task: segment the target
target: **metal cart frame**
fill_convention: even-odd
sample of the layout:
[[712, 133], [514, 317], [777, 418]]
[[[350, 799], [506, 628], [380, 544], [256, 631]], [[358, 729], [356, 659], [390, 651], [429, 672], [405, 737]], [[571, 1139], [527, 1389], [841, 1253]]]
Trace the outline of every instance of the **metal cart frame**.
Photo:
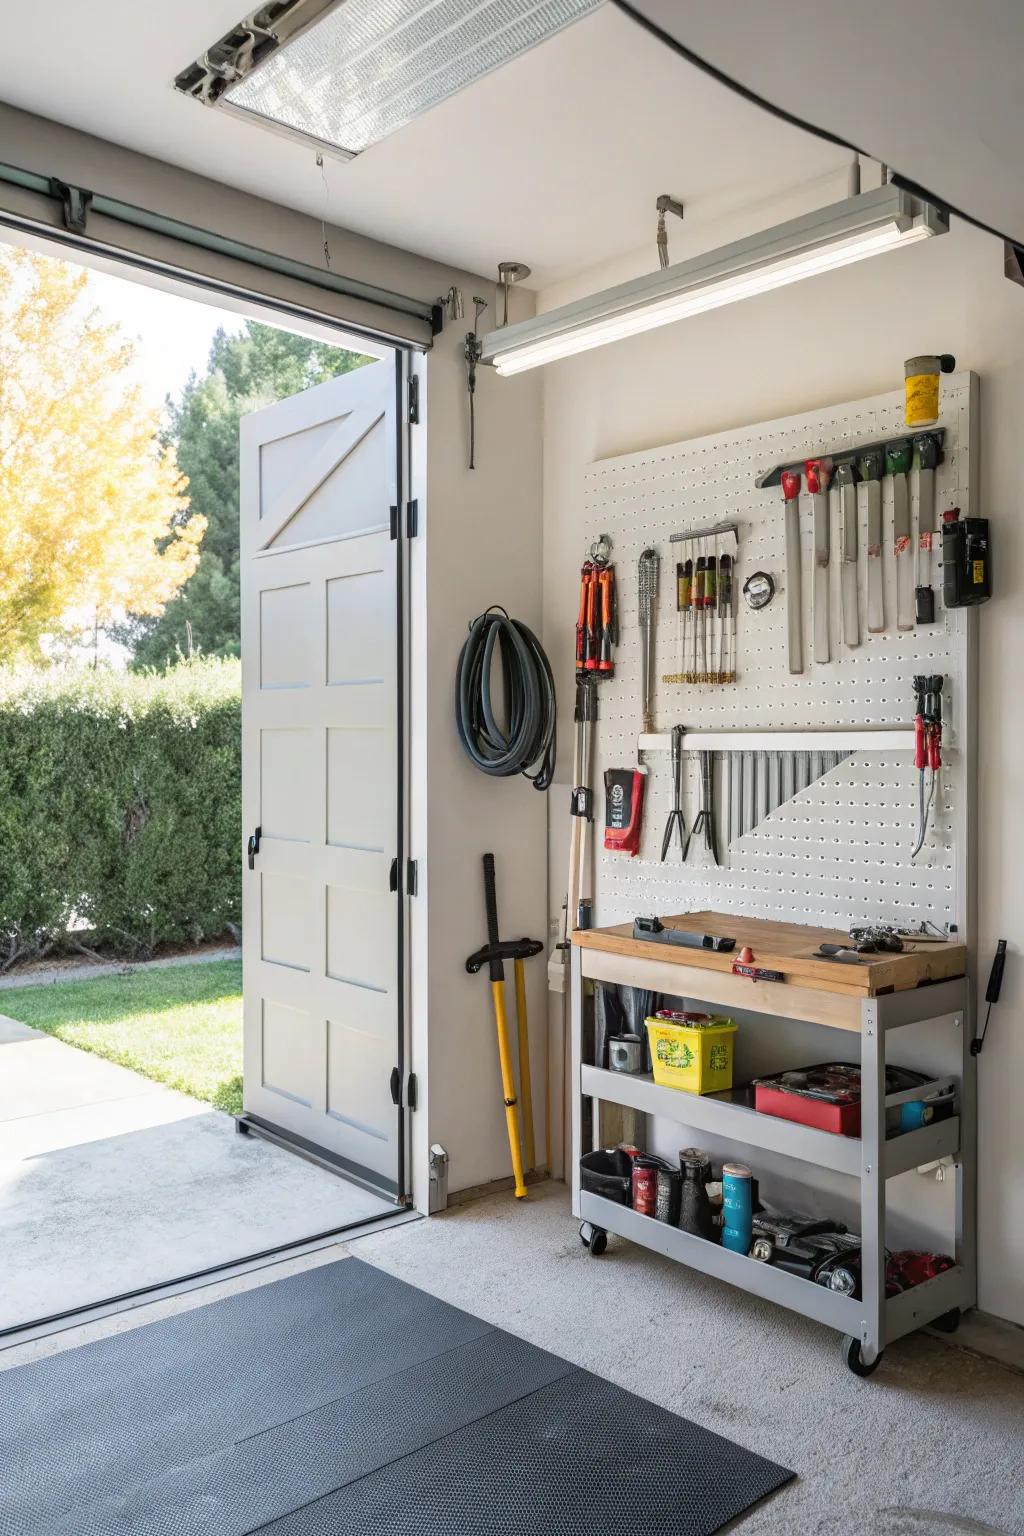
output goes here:
[[[976, 1059], [971, 1053], [970, 985], [967, 976], [867, 999], [844, 998], [812, 988], [767, 983], [573, 943], [571, 967], [572, 1073], [572, 1204], [574, 1214], [596, 1234], [616, 1234], [840, 1331], [848, 1364], [858, 1374], [869, 1374], [888, 1344], [929, 1323], [954, 1328], [960, 1313], [976, 1303]], [[690, 1234], [580, 1188], [579, 1158], [591, 1148], [592, 1127], [598, 1124], [596, 1101], [619, 1104], [730, 1140], [753, 1155], [760, 1149], [799, 1160], [807, 1168], [828, 1168], [858, 1181], [862, 1248], [862, 1299], [857, 1300]], [[862, 1133], [859, 1139], [841, 1136], [656, 1084], [651, 1077], [610, 1072], [583, 1061], [585, 991], [592, 981], [636, 987], [725, 1007], [730, 1005], [776, 1017], [802, 1019], [859, 1034], [862, 1081]], [[955, 1161], [955, 1267], [893, 1298], [885, 1296], [885, 1220], [887, 1179], [946, 1155]], [[921, 1022], [950, 1071], [928, 1086], [956, 1085], [959, 1114], [886, 1140], [886, 1107], [921, 1095], [923, 1089], [885, 1095], [886, 1040], [890, 1031]]]

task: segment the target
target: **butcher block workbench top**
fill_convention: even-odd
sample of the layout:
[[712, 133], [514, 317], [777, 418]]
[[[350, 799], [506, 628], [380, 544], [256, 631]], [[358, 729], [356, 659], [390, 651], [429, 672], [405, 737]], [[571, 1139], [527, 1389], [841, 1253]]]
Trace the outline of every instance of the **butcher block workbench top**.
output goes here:
[[900, 954], [882, 953], [862, 956], [857, 963], [834, 962], [814, 955], [821, 943], [849, 944], [849, 934], [834, 930], [704, 911], [661, 918], [665, 927], [683, 928], [692, 932], [734, 937], [736, 948], [725, 953], [633, 938], [632, 923], [605, 928], [573, 931], [572, 943], [580, 948], [696, 969], [730, 974], [745, 945], [751, 948], [754, 966], [783, 973], [785, 983], [802, 988], [842, 994], [846, 997], [871, 998], [965, 975], [967, 967], [966, 946], [956, 942], [915, 943], [905, 938], [906, 949]]

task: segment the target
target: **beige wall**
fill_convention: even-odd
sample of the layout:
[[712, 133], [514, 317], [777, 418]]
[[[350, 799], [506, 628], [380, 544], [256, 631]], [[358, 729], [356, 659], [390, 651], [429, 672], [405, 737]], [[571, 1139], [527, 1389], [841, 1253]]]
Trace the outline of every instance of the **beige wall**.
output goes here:
[[[1003, 994], [980, 1065], [980, 1306], [1024, 1324], [1024, 1143], [1019, 1130], [1024, 1079], [1021, 872], [1024, 862], [1024, 823], [1018, 813], [1024, 777], [1020, 756], [1022, 728], [1013, 678], [1024, 643], [1024, 543], [1021, 442], [1024, 413], [1024, 291], [1004, 280], [999, 243], [961, 224], [948, 236], [548, 367], [544, 387], [544, 607], [546, 643], [559, 668], [562, 755], [558, 778], [566, 779], [571, 729], [572, 638], [582, 539], [582, 472], [593, 460], [897, 388], [905, 356], [947, 350], [981, 378], [981, 509], [993, 519], [995, 598], [981, 614], [979, 925], [978, 948], [982, 985], [997, 937], [1006, 936], [1011, 951]], [[564, 875], [558, 860], [552, 871], [551, 909], [561, 900]], [[560, 797], [551, 797], [552, 815], [560, 816]]]

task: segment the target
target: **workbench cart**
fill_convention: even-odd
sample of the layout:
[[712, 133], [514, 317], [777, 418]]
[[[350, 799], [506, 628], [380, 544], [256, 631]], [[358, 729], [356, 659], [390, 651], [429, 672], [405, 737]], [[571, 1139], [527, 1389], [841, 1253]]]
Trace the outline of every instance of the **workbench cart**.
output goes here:
[[[632, 926], [578, 931], [573, 936], [571, 984], [572, 1195], [583, 1238], [597, 1254], [611, 1232], [834, 1328], [844, 1335], [844, 1358], [857, 1375], [871, 1373], [887, 1344], [929, 1323], [951, 1330], [976, 1299], [976, 1061], [970, 1050], [971, 1015], [965, 946], [949, 942], [839, 965], [813, 956], [821, 940], [843, 943], [845, 935], [805, 927], [703, 912], [663, 920], [668, 925], [737, 937], [733, 954], [679, 947], [632, 938]], [[858, 1182], [862, 1253], [861, 1300], [852, 1298], [666, 1224], [581, 1188], [580, 1156], [593, 1148], [601, 1102], [617, 1104], [686, 1128], [679, 1145], [698, 1142], [701, 1132], [729, 1142], [757, 1174], [759, 1151], [798, 1160], [803, 1184], [814, 1187], [815, 1170], [831, 1170]], [[584, 1056], [585, 1014], [593, 982], [641, 988], [716, 1012], [742, 1010], [757, 1017], [741, 1029], [772, 1028], [772, 1020], [803, 1019], [821, 1027], [821, 1058], [861, 1059], [861, 1137], [851, 1138], [766, 1115], [740, 1105], [657, 1085], [649, 1074], [629, 1075], [600, 1068]], [[946, 1155], [955, 1161], [955, 1267], [888, 1300], [885, 1293], [887, 1180]], [[942, 1060], [945, 1075], [909, 1092], [885, 1095], [886, 1045], [893, 1033], [915, 1023], [927, 1029], [930, 1061]], [[957, 1114], [886, 1139], [886, 1107], [953, 1085]], [[731, 970], [742, 946], [750, 944], [757, 967], [783, 972], [784, 981], [752, 980]]]

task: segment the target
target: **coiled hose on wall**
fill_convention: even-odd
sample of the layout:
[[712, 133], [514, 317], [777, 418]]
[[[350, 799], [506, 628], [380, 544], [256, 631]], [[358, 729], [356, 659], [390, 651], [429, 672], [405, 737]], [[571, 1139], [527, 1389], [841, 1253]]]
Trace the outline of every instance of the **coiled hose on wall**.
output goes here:
[[[459, 658], [456, 676], [456, 724], [465, 753], [479, 770], [497, 778], [524, 774], [539, 791], [549, 789], [554, 773], [556, 745], [556, 702], [553, 675], [546, 655], [535, 635], [525, 624], [510, 618], [505, 610], [493, 606], [473, 621]], [[492, 698], [492, 678], [496, 647], [502, 675], [504, 724], [499, 723]]]

